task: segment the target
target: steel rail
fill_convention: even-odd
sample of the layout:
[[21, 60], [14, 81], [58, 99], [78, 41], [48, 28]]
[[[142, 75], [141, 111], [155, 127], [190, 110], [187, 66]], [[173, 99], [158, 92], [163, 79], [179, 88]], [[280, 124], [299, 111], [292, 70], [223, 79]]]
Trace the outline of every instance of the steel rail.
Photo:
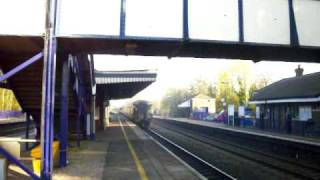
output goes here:
[[[205, 141], [195, 137], [186, 132], [181, 132], [182, 128], [176, 127], [168, 127], [166, 126], [165, 128], [170, 131], [174, 131], [174, 132], [188, 137], [197, 141], [208, 145], [214, 147], [232, 154], [241, 155], [241, 157], [245, 158], [272, 168], [274, 168], [280, 171], [288, 173], [298, 177], [309, 179], [315, 179], [312, 177], [304, 175], [306, 174], [301, 174], [297, 172], [291, 171], [282, 167], [277, 166], [269, 163], [249, 156], [245, 156], [244, 154], [240, 154], [237, 152], [228, 148], [221, 147], [221, 145], [216, 145], [212, 143], [208, 142]], [[245, 150], [243, 147], [240, 147], [231, 143], [222, 142], [221, 140], [218, 140], [212, 137], [205, 136], [200, 134], [199, 132], [193, 130], [187, 130], [195, 133], [199, 133], [197, 135], [203, 138], [204, 138], [214, 141], [212, 140], [217, 141], [221, 144], [225, 144], [231, 146], [244, 150], [248, 151], [247, 147]], [[281, 162], [281, 160], [274, 157], [268, 156], [257, 151], [250, 150], [251, 153], [255, 153], [261, 156], [279, 161]], [[285, 161], [282, 163], [286, 163], [292, 165], [299, 166], [305, 169], [309, 169], [311, 170], [309, 166], [303, 166], [302, 164], [290, 163]], [[312, 168], [313, 172], [316, 168]]]
[[[165, 137], [158, 133], [153, 130], [150, 129], [148, 132], [150, 135], [154, 137], [155, 136], [165, 141], [173, 146], [177, 148], [181, 151], [199, 161], [204, 165], [209, 167], [214, 171], [215, 171], [222, 176], [220, 177], [223, 178], [232, 180], [236, 180], [236, 178], [211, 164], [208, 162], [202, 159], [196, 155], [177, 144]], [[177, 156], [179, 156], [178, 154]]]

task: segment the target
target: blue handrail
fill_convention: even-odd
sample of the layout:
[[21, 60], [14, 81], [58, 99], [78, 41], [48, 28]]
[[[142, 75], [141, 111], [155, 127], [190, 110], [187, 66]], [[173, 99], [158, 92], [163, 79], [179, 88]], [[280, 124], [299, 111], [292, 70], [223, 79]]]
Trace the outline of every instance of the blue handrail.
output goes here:
[[40, 59], [41, 58], [43, 57], [43, 52], [40, 52], [31, 58], [27, 60], [21, 64], [14, 68], [8, 72], [1, 76], [0, 77], [0, 82], [4, 81], [17, 73], [29, 66]]
[[40, 177], [35, 174], [29, 169], [17, 159], [4, 149], [5, 148], [0, 147], [0, 154], [1, 154], [6, 157], [9, 161], [15, 164], [21, 168], [23, 170], [35, 180], [40, 180]]

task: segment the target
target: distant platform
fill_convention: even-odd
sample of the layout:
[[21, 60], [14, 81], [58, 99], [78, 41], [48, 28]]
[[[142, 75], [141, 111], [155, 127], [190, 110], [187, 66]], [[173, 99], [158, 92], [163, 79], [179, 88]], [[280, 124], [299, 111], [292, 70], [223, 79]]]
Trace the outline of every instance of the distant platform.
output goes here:
[[69, 161], [70, 163], [66, 168], [60, 169], [55, 169], [53, 179], [125, 179], [142, 179], [143, 177], [149, 179], [186, 179], [190, 180], [195, 179], [200, 179], [197, 173], [185, 165], [168, 152], [162, 148], [150, 137], [144, 133], [141, 129], [130, 122], [124, 121], [118, 121], [110, 123], [106, 130], [98, 133], [95, 141], [87, 141], [82, 143], [80, 150], [70, 151]]
[[15, 123], [26, 122], [26, 119], [24, 118], [11, 118], [7, 119], [0, 119], [0, 125], [7, 124]]
[[275, 139], [294, 142], [298, 143], [311, 145], [318, 146], [320, 147], [320, 139], [318, 138], [309, 137], [305, 137], [288, 134], [279, 133], [250, 128], [233, 127], [231, 126], [220, 123], [218, 123], [207, 121], [195, 120], [183, 118], [173, 118], [157, 116], [154, 116], [154, 118], [161, 119], [176, 121], [193, 124], [215, 128], [241, 133], [245, 134], [258, 136]]

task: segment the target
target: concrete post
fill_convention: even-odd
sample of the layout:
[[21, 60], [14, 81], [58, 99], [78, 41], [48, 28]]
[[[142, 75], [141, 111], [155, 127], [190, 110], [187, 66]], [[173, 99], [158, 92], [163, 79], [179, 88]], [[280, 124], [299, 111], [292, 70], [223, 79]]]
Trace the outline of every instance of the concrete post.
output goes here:
[[108, 127], [109, 125], [109, 106], [106, 106], [105, 109], [106, 109], [105, 112], [105, 124], [106, 126], [104, 127]]
[[0, 180], [7, 180], [7, 175], [8, 173], [7, 174], [8, 168], [8, 164], [6, 159], [1, 157], [0, 158]]

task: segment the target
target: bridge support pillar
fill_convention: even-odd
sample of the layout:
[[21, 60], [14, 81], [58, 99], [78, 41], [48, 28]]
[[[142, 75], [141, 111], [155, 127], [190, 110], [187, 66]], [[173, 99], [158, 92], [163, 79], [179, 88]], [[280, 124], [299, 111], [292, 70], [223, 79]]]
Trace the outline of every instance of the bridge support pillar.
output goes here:
[[67, 156], [68, 136], [68, 114], [69, 88], [70, 71], [69, 64], [69, 60], [63, 63], [62, 76], [61, 95], [61, 101], [60, 120], [60, 130], [59, 134], [60, 140], [60, 152], [59, 167], [63, 167], [67, 166]]
[[56, 34], [56, 11], [57, 1], [51, 0], [46, 0], [46, 19], [45, 26], [44, 49], [43, 75], [42, 86], [42, 98], [41, 121], [41, 148], [42, 152], [41, 171], [41, 179], [52, 179], [53, 161], [52, 145], [54, 133], [53, 128], [54, 115], [55, 85], [56, 58], [56, 46], [57, 42], [55, 34]]
[[99, 106], [99, 116], [101, 127], [103, 130], [106, 128], [105, 123], [105, 103], [102, 101]]
[[91, 127], [92, 125], [91, 120], [91, 116], [90, 118], [91, 114], [90, 112], [86, 112], [85, 114], [86, 128], [86, 134], [85, 132], [86, 136], [86, 139], [90, 139], [91, 131]]
[[97, 96], [93, 95], [91, 97], [91, 116], [90, 114], [91, 122], [91, 130], [90, 139], [93, 140], [95, 139], [95, 132], [96, 130], [95, 125], [96, 127], [95, 120], [95, 101], [96, 97]]
[[76, 126], [77, 140], [77, 146], [80, 147], [81, 131], [82, 114], [82, 108], [80, 102], [77, 103], [79, 103], [78, 108], [77, 122]]
[[99, 111], [100, 115], [99, 113], [100, 117], [101, 128], [104, 130], [105, 126], [104, 128], [104, 121], [105, 111], [104, 104], [103, 101], [100, 105]]

